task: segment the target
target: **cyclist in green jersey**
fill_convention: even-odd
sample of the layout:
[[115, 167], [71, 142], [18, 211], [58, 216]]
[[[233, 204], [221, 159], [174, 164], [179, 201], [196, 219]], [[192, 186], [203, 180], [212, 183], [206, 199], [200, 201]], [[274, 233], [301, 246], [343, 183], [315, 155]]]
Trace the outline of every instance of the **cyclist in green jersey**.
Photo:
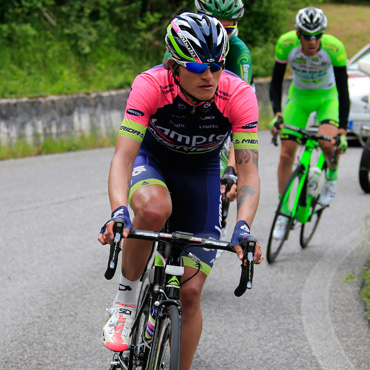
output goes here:
[[[296, 31], [291, 31], [284, 34], [279, 38], [276, 48], [276, 58], [270, 88], [270, 96], [274, 113], [277, 117], [277, 122], [305, 128], [310, 114], [316, 111], [319, 124], [319, 134], [340, 138], [340, 149], [343, 153], [347, 147], [346, 133], [350, 103], [349, 98], [346, 65], [347, 56], [344, 45], [335, 36], [324, 34], [327, 24], [327, 18], [321, 9], [310, 7], [306, 7], [298, 12], [295, 23]], [[281, 150], [278, 171], [278, 182], [279, 194], [281, 195], [292, 172], [295, 155], [300, 140], [299, 133], [282, 128], [281, 135]], [[333, 143], [321, 141], [320, 145], [326, 159], [328, 168], [326, 181], [319, 200], [322, 205], [329, 205], [334, 197], [337, 180], [337, 165], [330, 162], [334, 148]], [[288, 63], [293, 73], [293, 80], [289, 90], [286, 104], [283, 113], [281, 108], [282, 88], [282, 82]], [[274, 230], [274, 239], [280, 239], [284, 236], [287, 223], [287, 219], [281, 215]]]

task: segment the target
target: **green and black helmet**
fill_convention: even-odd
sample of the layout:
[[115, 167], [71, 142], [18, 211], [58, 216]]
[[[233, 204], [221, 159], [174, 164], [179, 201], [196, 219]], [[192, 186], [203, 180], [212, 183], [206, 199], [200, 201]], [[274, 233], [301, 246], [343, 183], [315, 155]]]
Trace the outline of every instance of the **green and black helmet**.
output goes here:
[[198, 13], [202, 13], [211, 16], [219, 18], [228, 19], [232, 19], [238, 21], [243, 17], [244, 11], [244, 3], [240, 0], [195, 0], [195, 6]]

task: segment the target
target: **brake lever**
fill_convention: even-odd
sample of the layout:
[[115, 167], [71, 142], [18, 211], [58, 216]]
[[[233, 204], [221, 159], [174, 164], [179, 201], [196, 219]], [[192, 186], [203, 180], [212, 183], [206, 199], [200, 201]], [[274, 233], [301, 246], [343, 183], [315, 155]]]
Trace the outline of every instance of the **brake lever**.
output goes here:
[[[228, 215], [229, 208], [230, 202], [230, 198], [229, 200], [228, 195], [234, 182], [232, 179], [228, 178], [222, 178], [221, 180], [221, 184], [224, 185], [225, 185], [225, 200], [222, 200], [222, 214], [223, 220], [227, 220], [226, 219]], [[222, 225], [223, 228], [226, 225]]]
[[338, 136], [335, 138], [335, 142], [333, 155], [330, 160], [332, 162], [330, 163], [337, 164], [338, 162], [338, 158], [340, 150], [340, 136]]
[[[244, 256], [241, 267], [242, 271], [241, 272], [241, 276], [239, 285], [234, 292], [235, 296], [239, 297], [243, 295], [247, 289], [252, 289], [252, 285], [254, 269], [254, 261], [253, 263], [255, 248], [257, 240], [252, 236], [247, 239], [242, 241], [241, 244], [244, 252]], [[246, 260], [246, 265], [243, 264]]]
[[281, 116], [277, 116], [277, 118], [276, 122], [275, 122], [273, 127], [274, 129], [272, 139], [271, 141], [274, 146], [278, 146], [278, 134], [277, 136], [278, 131], [280, 128], [280, 124], [284, 123], [283, 122], [283, 120]]
[[121, 250], [120, 245], [120, 243], [122, 239], [122, 234], [124, 227], [124, 222], [116, 221], [113, 228], [114, 236], [114, 240], [110, 247], [110, 253], [108, 261], [108, 265], [104, 276], [107, 280], [111, 280], [113, 277], [115, 273], [117, 266], [118, 256]]

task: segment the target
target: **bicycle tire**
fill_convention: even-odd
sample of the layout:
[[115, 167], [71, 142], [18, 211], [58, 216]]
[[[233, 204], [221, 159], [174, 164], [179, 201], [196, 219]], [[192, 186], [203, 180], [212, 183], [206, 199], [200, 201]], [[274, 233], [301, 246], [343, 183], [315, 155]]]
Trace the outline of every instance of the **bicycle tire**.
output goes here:
[[[152, 302], [149, 295], [149, 292], [151, 288], [151, 269], [148, 269], [142, 277], [142, 282], [137, 302], [137, 315], [141, 315], [138, 319], [138, 325], [133, 328], [132, 333], [132, 343], [136, 346], [144, 342], [144, 336], [149, 317]], [[147, 364], [148, 356], [143, 353], [141, 357], [136, 358], [136, 370], [142, 370], [146, 369]]]
[[149, 365], [149, 370], [180, 370], [181, 348], [181, 316], [178, 307], [174, 305], [170, 305], [165, 311], [163, 316], [157, 319], [159, 321], [157, 324], [158, 326], [152, 347], [153, 352], [151, 358], [153, 359]]
[[366, 140], [366, 145], [364, 146], [360, 162], [359, 175], [359, 179], [360, 185], [362, 189], [365, 193], [370, 193], [370, 137]]
[[[300, 165], [295, 168], [287, 184], [279, 202], [274, 218], [270, 232], [267, 248], [266, 258], [269, 264], [274, 263], [282, 248], [285, 242], [288, 238], [290, 231], [295, 223], [295, 219], [289, 214], [283, 212], [282, 210], [284, 199], [287, 197], [289, 197], [292, 202], [296, 197], [297, 186], [299, 182], [302, 175], [303, 168]], [[274, 239], [273, 235], [275, 226], [278, 218], [281, 214], [287, 217], [287, 225], [284, 237], [281, 239]], [[292, 195], [291, 197], [288, 196]]]
[[322, 206], [318, 203], [321, 191], [324, 184], [325, 183], [327, 167], [326, 163], [324, 163], [320, 177], [318, 181], [318, 184], [313, 196], [309, 209], [309, 216], [306, 222], [302, 223], [300, 235], [300, 244], [302, 249], [306, 248], [309, 244], [316, 230], [321, 218], [323, 211], [327, 206]]

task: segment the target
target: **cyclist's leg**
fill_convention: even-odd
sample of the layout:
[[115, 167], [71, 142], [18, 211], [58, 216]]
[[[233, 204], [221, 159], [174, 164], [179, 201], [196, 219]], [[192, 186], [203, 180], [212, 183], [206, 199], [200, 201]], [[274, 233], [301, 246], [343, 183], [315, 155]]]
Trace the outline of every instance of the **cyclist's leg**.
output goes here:
[[[321, 104], [317, 110], [317, 114], [319, 122], [320, 122], [319, 133], [325, 135], [335, 137], [338, 133], [338, 127], [339, 125], [338, 120], [339, 104], [336, 87], [326, 91], [320, 91], [321, 99]], [[324, 141], [320, 141], [320, 146], [324, 154], [327, 164], [329, 168], [334, 169], [337, 167], [337, 164], [333, 164], [330, 160], [332, 156], [334, 151], [334, 145], [330, 142]]]
[[[122, 266], [119, 289], [109, 312], [110, 316], [103, 329], [103, 341], [108, 348], [116, 352], [124, 351], [130, 346], [130, 333], [131, 327], [136, 310], [136, 294], [140, 278], [144, 269], [150, 254], [152, 246], [152, 242], [130, 239], [126, 239], [123, 244], [122, 253]], [[134, 212], [134, 217], [132, 223], [134, 228], [158, 231], [162, 228], [164, 224], [171, 212], [171, 200], [167, 189], [162, 177], [161, 173], [156, 165], [149, 160], [145, 153], [140, 152], [135, 162], [132, 177], [132, 185], [129, 198], [131, 207]]]
[[[160, 169], [157, 164], [153, 161], [141, 150], [135, 162], [132, 177], [132, 182], [129, 199], [130, 205], [134, 213], [134, 217], [132, 221], [133, 228], [147, 230], [160, 231], [171, 214], [172, 208], [171, 198]], [[152, 242], [132, 239], [128, 239], [124, 241], [122, 253], [123, 269], [125, 269], [126, 277], [130, 279], [139, 279], [141, 275], [151, 251]]]
[[[181, 176], [177, 176], [176, 170], [168, 181], [168, 186], [171, 192], [173, 204], [173, 212], [170, 219], [170, 230], [180, 230], [195, 233], [197, 236], [219, 238], [221, 226], [221, 199], [219, 169], [218, 159], [212, 162], [212, 169], [195, 173], [191, 170], [186, 175], [185, 171], [181, 171]], [[202, 327], [201, 296], [204, 283], [212, 267], [215, 257], [216, 251], [202, 248], [190, 248], [191, 252], [197, 256], [202, 262], [201, 270], [191, 279], [181, 286], [181, 299], [183, 306], [182, 342], [181, 363], [181, 370], [189, 370], [200, 338]], [[196, 273], [197, 269], [194, 262], [184, 254], [185, 273], [182, 282]]]
[[288, 137], [288, 135], [282, 132], [281, 139], [281, 145], [280, 158], [278, 168], [278, 186], [279, 194], [282, 194], [289, 179], [293, 171], [293, 167], [295, 158], [295, 154], [298, 148], [298, 144], [293, 135]]
[[[201, 293], [207, 276], [203, 272], [199, 272], [196, 276], [184, 284], [181, 288], [181, 299], [183, 306], [182, 337], [181, 370], [190, 370], [193, 358], [197, 348], [201, 336], [203, 317], [202, 319], [201, 302]], [[184, 281], [194, 275], [196, 269], [186, 266], [184, 275], [182, 280]]]
[[[319, 133], [329, 136], [336, 137], [338, 133], [338, 117], [339, 105], [336, 88], [335, 87], [330, 90], [322, 92], [322, 103], [317, 112], [319, 121], [320, 122]], [[321, 141], [320, 146], [323, 152], [328, 168], [326, 172], [326, 180], [321, 192], [319, 200], [319, 203], [325, 206], [330, 204], [334, 197], [336, 192], [337, 175], [337, 171], [339, 160], [339, 156], [337, 159], [337, 163], [333, 163], [331, 160], [334, 151], [334, 147], [333, 143], [325, 141]]]
[[[295, 156], [300, 140], [301, 135], [292, 130], [283, 129], [281, 135], [281, 150], [278, 171], [278, 178], [279, 194], [281, 195], [293, 171], [293, 167]], [[302, 97], [303, 91], [295, 88], [291, 84], [287, 101], [283, 113], [283, 117], [284, 123], [293, 126], [302, 128], [306, 127], [309, 115], [311, 112], [305, 105], [306, 99]]]

